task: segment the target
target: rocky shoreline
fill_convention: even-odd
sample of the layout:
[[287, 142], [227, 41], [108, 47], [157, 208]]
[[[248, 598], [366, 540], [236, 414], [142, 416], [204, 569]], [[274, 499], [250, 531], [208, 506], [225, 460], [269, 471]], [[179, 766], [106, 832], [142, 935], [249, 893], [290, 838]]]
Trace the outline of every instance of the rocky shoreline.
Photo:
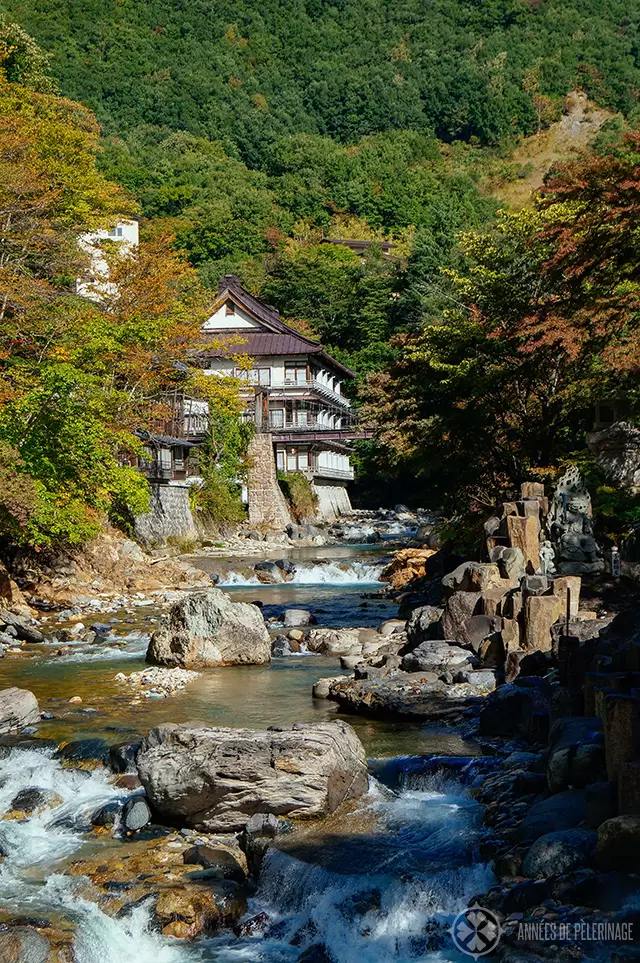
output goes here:
[[[0, 756], [36, 749], [64, 773], [98, 774], [107, 801], [73, 820], [80, 830], [105, 842], [100, 855], [70, 860], [66, 873], [79, 881], [77, 893], [117, 919], [138, 904], [149, 907], [151, 930], [183, 942], [232, 928], [239, 938], [271, 938], [281, 930], [268, 913], [247, 911], [268, 852], [305, 852], [305, 827], [326, 824], [334, 835], [341, 819], [367, 796], [369, 782], [365, 752], [355, 730], [343, 719], [355, 716], [456, 729], [479, 747], [477, 757], [414, 756], [384, 764], [373, 759], [369, 773], [394, 795], [407, 780], [452, 780], [468, 798], [482, 805], [475, 862], [492, 867], [492, 882], [467, 901], [497, 914], [503, 934], [495, 955], [505, 960], [588, 957], [593, 947], [580, 933], [640, 933], [640, 755], [638, 595], [598, 573], [581, 576], [535, 571], [536, 545], [521, 539], [522, 525], [508, 522], [521, 544], [503, 544], [484, 562], [462, 560], [432, 543], [404, 547], [381, 574], [398, 605], [398, 616], [370, 629], [316, 627], [312, 611], [289, 606], [277, 621], [265, 621], [258, 606], [232, 601], [205, 576], [185, 591], [158, 589], [167, 608], [149, 643], [147, 670], [117, 674], [114, 681], [135, 704], [179, 694], [204, 673], [304, 653], [334, 659], [342, 674], [318, 679], [309, 695], [343, 714], [341, 720], [253, 729], [166, 723], [135, 739], [111, 746], [100, 738], [58, 743], [37, 738], [42, 715], [33, 693], [17, 687], [0, 691]], [[56, 924], [7, 914], [0, 926], [0, 958], [22, 960], [36, 943], [60, 963], [75, 961], [70, 931]], [[10, 606], [0, 612], [5, 658], [66, 640], [34, 612], [13, 582]], [[57, 810], [62, 796], [33, 784], [7, 801], [6, 824]], [[317, 933], [316, 941], [300, 937], [299, 963], [339, 963]], [[84, 625], [78, 612], [71, 632], [88, 644], [106, 644], [110, 623]], [[620, 960], [633, 953], [633, 940], [611, 936], [605, 951]], [[429, 929], [428, 951], [441, 949], [449, 931], [439, 925]], [[362, 896], [363, 915], [380, 912], [380, 896]], [[538, 495], [538, 526], [543, 535], [546, 506]], [[552, 925], [561, 936], [550, 943], [539, 924]], [[1, 858], [11, 861], [11, 845], [3, 846], [0, 831]], [[535, 518], [530, 503], [521, 518]]]

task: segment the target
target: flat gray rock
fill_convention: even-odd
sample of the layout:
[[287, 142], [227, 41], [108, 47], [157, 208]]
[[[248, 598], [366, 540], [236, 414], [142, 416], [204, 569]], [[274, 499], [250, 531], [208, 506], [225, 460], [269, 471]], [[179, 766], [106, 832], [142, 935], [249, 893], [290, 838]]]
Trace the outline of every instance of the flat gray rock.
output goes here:
[[337, 721], [317, 724], [300, 724], [263, 730], [167, 725], [153, 729], [143, 741], [137, 760], [139, 776], [155, 812], [168, 821], [210, 832], [231, 832], [243, 829], [254, 813], [262, 813], [299, 818], [320, 818], [333, 812], [346, 800], [360, 796], [369, 787], [365, 751], [354, 731], [347, 723]]
[[38, 702], [34, 694], [28, 690], [12, 687], [0, 691], [0, 735], [25, 727], [39, 723], [41, 718]]

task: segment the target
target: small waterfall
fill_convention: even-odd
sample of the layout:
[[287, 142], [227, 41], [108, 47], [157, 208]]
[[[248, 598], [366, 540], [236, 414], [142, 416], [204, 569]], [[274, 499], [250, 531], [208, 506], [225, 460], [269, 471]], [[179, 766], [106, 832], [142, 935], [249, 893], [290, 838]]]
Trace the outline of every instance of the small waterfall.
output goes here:
[[[135, 630], [123, 636], [110, 636], [103, 640], [93, 643], [82, 641], [75, 641], [65, 642], [64, 645], [70, 647], [70, 651], [64, 655], [56, 656], [49, 661], [57, 663], [73, 663], [104, 662], [120, 660], [136, 660], [144, 657], [149, 643], [149, 632]], [[119, 643], [116, 645], [108, 643]]]
[[258, 892], [252, 902], [251, 913], [267, 912], [271, 921], [265, 933], [234, 941], [221, 936], [215, 942], [215, 959], [221, 963], [261, 961], [287, 963], [311, 946], [321, 943], [334, 963], [407, 963], [427, 958], [444, 962], [460, 959], [447, 932], [454, 918], [475, 894], [494, 883], [490, 867], [473, 861], [480, 825], [482, 808], [469, 798], [454, 778], [443, 785], [439, 775], [421, 790], [404, 790], [394, 794], [374, 781], [363, 812], [375, 818], [366, 832], [317, 839], [317, 857], [314, 861], [313, 843], [270, 850], [263, 865]]
[[7, 813], [15, 796], [23, 789], [36, 788], [55, 794], [60, 800], [59, 804], [35, 812], [23, 821], [11, 819], [0, 822], [0, 842], [7, 855], [0, 872], [0, 897], [6, 892], [5, 887], [11, 879], [15, 885], [17, 879], [16, 872], [39, 863], [50, 863], [69, 855], [82, 845], [82, 837], [78, 834], [89, 827], [89, 819], [93, 811], [106, 802], [122, 796], [122, 792], [108, 782], [106, 770], [87, 772], [64, 768], [51, 750], [27, 749], [12, 749], [5, 758], [0, 760], [0, 813]]
[[[359, 584], [366, 585], [379, 584], [380, 567], [361, 562], [357, 562], [342, 566], [336, 563], [328, 563], [304, 566], [298, 567], [292, 579], [282, 584], [291, 585], [355, 585]], [[229, 572], [219, 584], [220, 588], [232, 586], [255, 585], [262, 585], [255, 575], [245, 576], [235, 572]]]
[[109, 774], [103, 769], [87, 772], [63, 768], [52, 750], [15, 748], [0, 760], [0, 814], [9, 811], [12, 801], [20, 790], [36, 787], [56, 794], [58, 804], [33, 813], [23, 820], [5, 820], [0, 823], [0, 843], [6, 856], [0, 867], [0, 901], [6, 910], [23, 913], [28, 906], [29, 915], [62, 913], [77, 924], [74, 952], [77, 963], [186, 963], [203, 959], [198, 949], [169, 940], [151, 931], [149, 905], [134, 905], [128, 913], [117, 918], [106, 915], [97, 904], [80, 896], [77, 890], [83, 879], [50, 873], [44, 883], [40, 882], [48, 867], [79, 849], [85, 840], [83, 834], [89, 827], [91, 814], [104, 803], [122, 797], [124, 793], [108, 781]]

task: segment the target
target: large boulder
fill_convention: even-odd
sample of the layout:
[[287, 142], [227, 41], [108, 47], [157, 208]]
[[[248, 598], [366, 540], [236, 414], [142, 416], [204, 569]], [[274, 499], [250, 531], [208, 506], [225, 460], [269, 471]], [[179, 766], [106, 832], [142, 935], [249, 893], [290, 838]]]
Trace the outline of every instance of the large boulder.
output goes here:
[[[443, 589], [449, 594], [456, 592], [482, 592], [491, 588], [502, 587], [505, 580], [503, 580], [498, 565], [494, 563], [466, 562], [460, 565], [453, 571], [444, 576], [442, 580]], [[505, 590], [513, 587], [513, 583], [507, 580]]]
[[595, 717], [569, 717], [559, 718], [552, 726], [549, 736], [549, 751], [547, 769], [549, 789], [554, 792], [569, 788], [579, 788], [606, 779], [606, 771], [604, 741], [601, 718]]
[[0, 735], [25, 727], [39, 723], [41, 716], [37, 700], [33, 693], [28, 690], [12, 687], [0, 691]]
[[434, 550], [427, 548], [405, 548], [396, 552], [391, 561], [383, 570], [379, 577], [381, 581], [390, 582], [392, 589], [400, 589], [416, 580], [424, 578], [427, 573], [427, 563], [429, 558], [435, 554]]
[[637, 872], [640, 861], [640, 815], [622, 815], [610, 819], [600, 825], [598, 831], [596, 859], [600, 868], [607, 870], [615, 870]]
[[354, 678], [344, 677], [329, 684], [329, 699], [337, 702], [343, 712], [350, 712], [383, 719], [404, 719], [445, 722], [457, 725], [464, 720], [468, 700], [486, 694], [487, 686], [475, 686], [469, 683], [447, 684], [441, 681], [436, 673], [430, 671], [409, 673], [396, 670], [388, 672], [386, 666], [378, 670], [369, 668], [360, 673], [357, 667]]
[[535, 730], [535, 716], [548, 715], [549, 707], [548, 691], [541, 680], [522, 677], [515, 682], [503, 685], [490, 695], [480, 713], [480, 733], [485, 736], [522, 736], [526, 738]]
[[306, 644], [309, 651], [329, 656], [357, 655], [362, 653], [362, 646], [358, 629], [328, 629], [320, 628], [311, 630], [306, 637]]
[[542, 835], [533, 845], [523, 861], [523, 875], [533, 878], [551, 877], [570, 872], [575, 869], [589, 864], [595, 852], [597, 835], [593, 830], [570, 829]]
[[171, 823], [211, 832], [231, 832], [241, 830], [253, 814], [257, 812], [299, 818], [319, 818], [334, 812], [345, 800], [358, 797], [366, 791], [368, 783], [365, 751], [352, 728], [343, 721], [316, 724], [296, 724], [290, 727], [274, 727], [264, 731], [188, 725], [165, 725], [152, 730], [143, 741], [137, 760], [140, 779], [157, 814]]
[[409, 651], [428, 639], [432, 639], [437, 637], [440, 621], [444, 610], [440, 607], [429, 605], [423, 605], [413, 610], [406, 624], [407, 638], [406, 651]]
[[264, 664], [271, 660], [271, 642], [259, 607], [246, 603], [232, 602], [226, 594], [216, 588], [186, 596], [173, 606], [164, 625], [153, 634], [146, 655], [147, 662], [162, 665], [192, 668], [244, 664]]
[[31, 616], [31, 610], [26, 601], [21, 591], [11, 577], [5, 566], [0, 561], [0, 615], [5, 614], [4, 610], [9, 609], [11, 612], [21, 614], [27, 617]]
[[463, 644], [469, 644], [469, 639], [466, 628], [469, 621], [474, 615], [478, 614], [482, 604], [482, 593], [476, 592], [456, 591], [447, 599], [442, 618], [442, 633], [445, 639], [451, 639]]
[[557, 794], [533, 804], [528, 810], [516, 833], [516, 839], [523, 841], [532, 842], [544, 835], [574, 828], [583, 822], [585, 814], [585, 797], [583, 792], [579, 790], [569, 790]]
[[11, 611], [2, 611], [0, 614], [0, 626], [11, 626], [15, 631], [17, 638], [29, 643], [34, 643], [36, 644], [45, 642], [45, 637], [41, 631], [36, 627], [25, 617], [19, 615]]
[[563, 602], [557, 595], [531, 595], [525, 599], [525, 647], [530, 650], [550, 651], [552, 647], [552, 627], [563, 615]]
[[426, 641], [403, 657], [401, 667], [404, 672], [433, 672], [441, 674], [449, 670], [456, 671], [464, 665], [468, 665], [470, 656], [469, 652], [447, 641]]

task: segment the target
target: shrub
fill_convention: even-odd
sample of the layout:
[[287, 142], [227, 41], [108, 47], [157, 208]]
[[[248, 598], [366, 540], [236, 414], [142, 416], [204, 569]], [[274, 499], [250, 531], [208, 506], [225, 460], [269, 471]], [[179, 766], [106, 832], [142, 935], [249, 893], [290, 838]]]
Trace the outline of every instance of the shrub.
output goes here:
[[310, 482], [306, 476], [300, 473], [288, 473], [278, 472], [278, 480], [281, 488], [288, 502], [294, 518], [299, 522], [309, 521], [316, 515], [318, 500]]
[[239, 486], [226, 479], [219, 472], [211, 471], [206, 477], [201, 487], [194, 491], [193, 498], [196, 507], [202, 514], [206, 520], [222, 526], [240, 524], [246, 520], [246, 508], [241, 499]]

